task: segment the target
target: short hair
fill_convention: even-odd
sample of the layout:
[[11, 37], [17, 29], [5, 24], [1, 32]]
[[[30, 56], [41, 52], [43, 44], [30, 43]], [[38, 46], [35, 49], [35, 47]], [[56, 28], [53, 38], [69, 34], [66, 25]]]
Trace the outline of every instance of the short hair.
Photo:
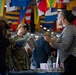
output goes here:
[[73, 22], [76, 18], [76, 16], [73, 15], [71, 10], [65, 10], [65, 9], [61, 11], [62, 16], [67, 19], [68, 22]]
[[18, 25], [17, 30], [21, 27], [25, 27], [28, 31], [29, 29], [29, 25], [27, 24], [22, 24], [22, 23]]

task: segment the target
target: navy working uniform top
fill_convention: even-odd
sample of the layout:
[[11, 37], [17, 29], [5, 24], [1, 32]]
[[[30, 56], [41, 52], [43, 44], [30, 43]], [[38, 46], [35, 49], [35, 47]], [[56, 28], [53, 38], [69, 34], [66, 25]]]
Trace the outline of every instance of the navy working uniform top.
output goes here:
[[46, 63], [48, 59], [48, 57], [51, 53], [51, 50], [52, 48], [47, 41], [46, 42], [42, 36], [40, 39], [35, 42], [36, 43], [36, 47], [33, 49], [32, 53], [32, 57], [33, 63], [36, 68], [39, 68], [40, 67], [40, 63]]

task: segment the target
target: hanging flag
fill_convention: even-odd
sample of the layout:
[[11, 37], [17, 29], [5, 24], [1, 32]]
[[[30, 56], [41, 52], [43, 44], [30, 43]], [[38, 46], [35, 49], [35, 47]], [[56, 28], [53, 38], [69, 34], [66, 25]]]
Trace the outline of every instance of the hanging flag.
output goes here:
[[4, 14], [4, 8], [6, 0], [0, 0], [0, 16], [3, 16]]
[[44, 15], [44, 12], [39, 9], [41, 8], [38, 8], [39, 5], [41, 1], [39, 0], [38, 0], [37, 5], [38, 10], [38, 14], [39, 16]]
[[30, 0], [11, 0], [11, 5], [14, 6], [19, 6], [20, 8], [20, 23], [21, 23], [23, 19], [27, 9], [28, 9], [28, 7], [30, 4]]
[[46, 0], [47, 6], [48, 7], [52, 7], [53, 0]]
[[18, 23], [19, 16], [20, 12], [21, 11], [17, 9], [17, 11], [5, 11], [5, 16], [8, 20], [8, 22], [11, 22], [11, 28], [9, 28], [13, 31], [17, 31], [16, 30]]
[[60, 0], [60, 3], [64, 2], [62, 1], [64, 0]]
[[57, 3], [69, 3], [71, 1], [69, 0], [56, 0]]
[[45, 16], [51, 13], [51, 8], [50, 8], [46, 11]]
[[46, 0], [40, 0], [42, 1], [38, 1], [37, 4], [38, 10], [38, 14], [39, 16], [44, 15], [49, 8], [47, 8]]
[[30, 2], [30, 0], [11, 0], [11, 5], [13, 6], [17, 6], [22, 7], [27, 6], [28, 2]]
[[48, 21], [56, 21], [57, 19], [57, 12], [52, 13], [50, 15], [46, 16], [45, 15], [45, 19], [46, 23]]
[[32, 6], [29, 6], [25, 14], [25, 18], [23, 19], [25, 19], [25, 23], [30, 24], [31, 18]]
[[16, 6], [11, 6], [11, 0], [6, 0], [6, 11], [13, 11], [17, 10]]
[[18, 22], [19, 14], [21, 12], [17, 11], [6, 11], [5, 13], [5, 17], [9, 20], [8, 21], [14, 22]]
[[35, 48], [35, 43], [33, 39], [34, 38], [29, 38], [29, 40], [27, 42], [31, 49]]
[[29, 38], [29, 40], [27, 40], [27, 42], [25, 46], [24, 47], [24, 48], [28, 54], [28, 50], [29, 48], [32, 52], [33, 48], [35, 48], [35, 42], [33, 38]]
[[76, 7], [76, 0], [72, 1], [70, 1], [70, 6], [73, 7], [71, 8]]
[[49, 14], [45, 15], [45, 20], [46, 22], [51, 21], [56, 21], [57, 20], [57, 16], [58, 14], [57, 9], [53, 8], [51, 8], [51, 12]]
[[55, 8], [61, 9], [62, 8], [66, 8], [66, 4], [64, 3], [56, 3], [56, 7]]
[[48, 8], [53, 7], [57, 6], [56, 5], [56, 0], [46, 0], [47, 6]]
[[56, 0], [53, 0], [52, 6], [53, 8], [56, 7]]
[[71, 3], [67, 4], [66, 5], [66, 9], [68, 10], [72, 10], [72, 8], [70, 4]]
[[72, 10], [73, 7], [76, 7], [76, 1], [74, 0], [72, 2], [71, 0], [69, 4], [66, 4], [66, 9], [68, 10]]
[[38, 24], [39, 20], [38, 10], [36, 4], [34, 7], [34, 24]]

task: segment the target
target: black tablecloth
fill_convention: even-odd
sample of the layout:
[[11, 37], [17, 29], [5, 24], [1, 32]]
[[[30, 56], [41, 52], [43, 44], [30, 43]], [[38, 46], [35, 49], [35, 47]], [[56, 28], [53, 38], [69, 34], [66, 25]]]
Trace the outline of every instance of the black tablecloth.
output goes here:
[[7, 74], [9, 75], [63, 75], [63, 72], [11, 72], [9, 73]]

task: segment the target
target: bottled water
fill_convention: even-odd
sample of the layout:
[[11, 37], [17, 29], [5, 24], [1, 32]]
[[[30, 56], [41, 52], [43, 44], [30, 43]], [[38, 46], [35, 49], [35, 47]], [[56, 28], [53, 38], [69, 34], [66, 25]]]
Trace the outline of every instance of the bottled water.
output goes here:
[[48, 58], [47, 63], [47, 70], [48, 72], [52, 71], [52, 63], [50, 59], [51, 58]]

